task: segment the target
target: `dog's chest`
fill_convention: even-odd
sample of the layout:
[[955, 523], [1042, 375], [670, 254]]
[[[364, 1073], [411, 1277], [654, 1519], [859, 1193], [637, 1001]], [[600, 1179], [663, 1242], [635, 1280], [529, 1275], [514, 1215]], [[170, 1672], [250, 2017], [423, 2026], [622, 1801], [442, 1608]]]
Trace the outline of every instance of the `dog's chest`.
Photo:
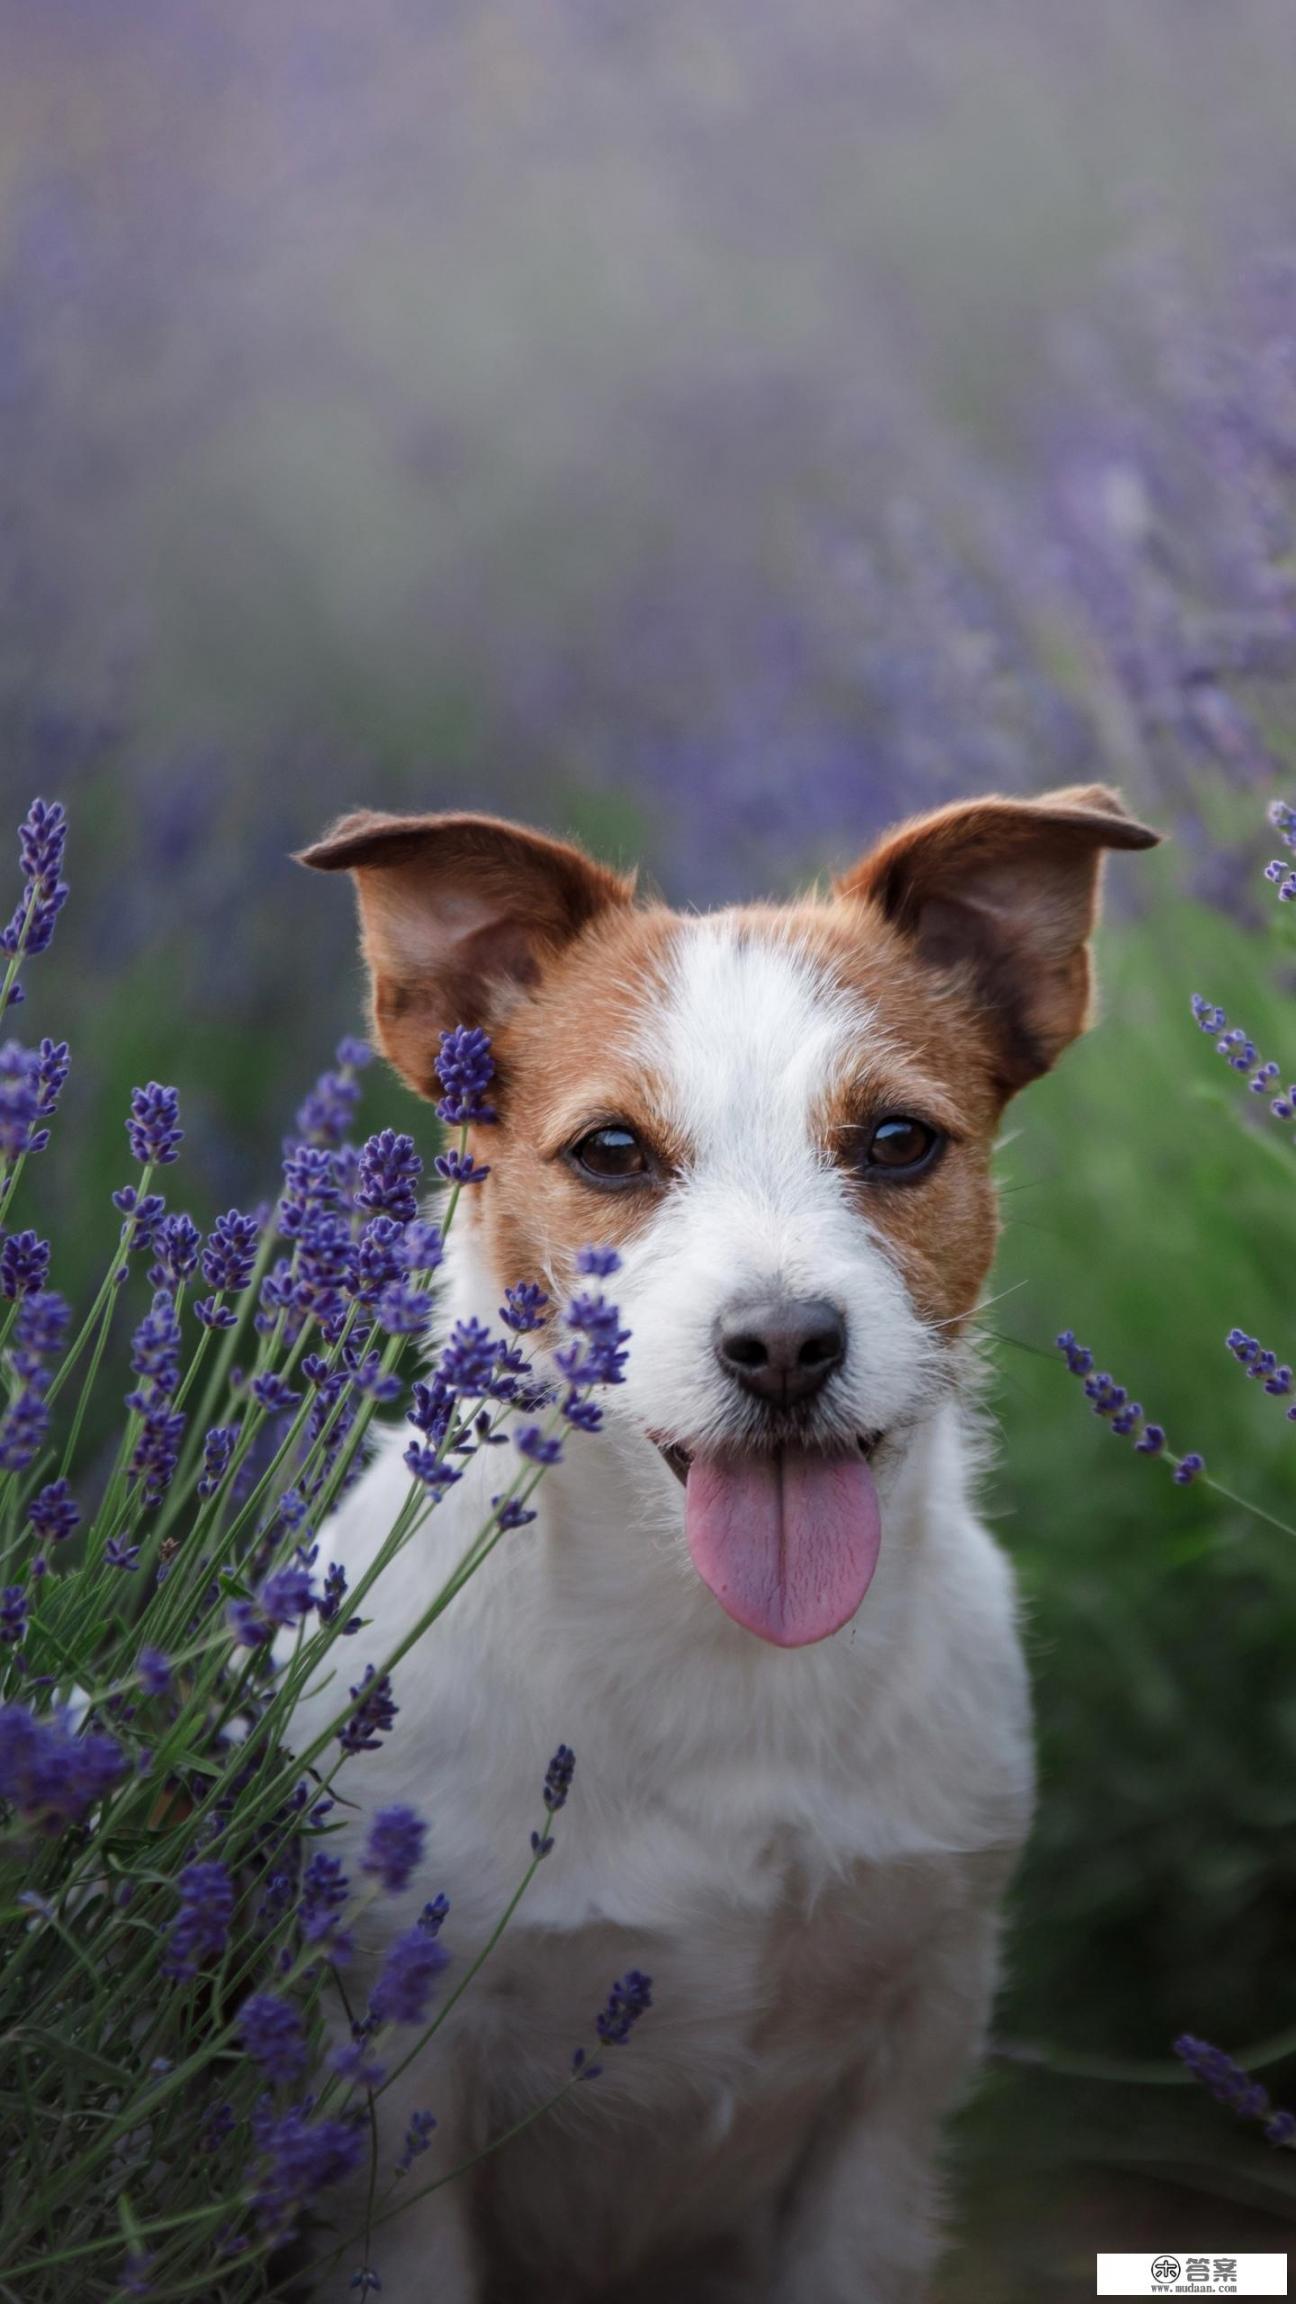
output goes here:
[[[484, 2234], [507, 2234], [510, 2252], [540, 2245], [546, 2218], [602, 2262], [660, 2245], [664, 2234], [679, 2245], [779, 2201], [836, 2091], [876, 2066], [882, 2080], [890, 2032], [938, 1938], [953, 1926], [969, 1891], [965, 1858], [941, 1857], [862, 1865], [813, 1888], [800, 1855], [771, 1846], [762, 1866], [774, 1891], [764, 1905], [706, 1895], [649, 1930], [599, 1923], [568, 1930], [519, 1930], [494, 1973], [481, 1979], [475, 2012], [458, 2045], [470, 2136], [478, 2148], [520, 2119], [569, 2067], [573, 2047], [589, 2047], [603, 2069], [489, 2164], [478, 2203]], [[633, 1963], [653, 1974], [653, 2006], [626, 2044], [599, 2049], [590, 2023], [613, 1977]]]

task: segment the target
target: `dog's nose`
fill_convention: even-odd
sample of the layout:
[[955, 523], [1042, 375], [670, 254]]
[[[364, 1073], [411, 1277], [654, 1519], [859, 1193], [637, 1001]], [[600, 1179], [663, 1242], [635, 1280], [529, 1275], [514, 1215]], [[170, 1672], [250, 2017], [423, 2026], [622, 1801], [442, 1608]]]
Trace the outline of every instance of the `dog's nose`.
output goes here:
[[714, 1331], [714, 1348], [721, 1367], [747, 1392], [773, 1405], [787, 1406], [810, 1399], [845, 1357], [846, 1329], [842, 1315], [829, 1301], [774, 1297], [738, 1305], [718, 1317]]

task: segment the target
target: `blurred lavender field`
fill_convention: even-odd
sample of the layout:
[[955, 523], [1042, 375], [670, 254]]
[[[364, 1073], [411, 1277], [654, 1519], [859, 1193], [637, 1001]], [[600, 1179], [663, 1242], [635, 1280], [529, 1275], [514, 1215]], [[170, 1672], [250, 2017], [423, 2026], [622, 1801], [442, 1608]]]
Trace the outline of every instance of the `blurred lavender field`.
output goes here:
[[[1180, 840], [1154, 880], [1160, 907], [1113, 955], [1109, 1026], [1043, 1094], [1014, 1158], [1005, 1306], [1003, 1526], [1031, 1593], [1050, 1797], [1023, 1904], [1013, 2025], [1150, 2058], [1188, 2021], [1245, 2039], [1291, 2022], [1293, 1739], [1284, 1685], [1296, 1572], [1228, 1530], [1221, 1565], [1204, 1505], [1137, 1486], [1077, 1425], [1028, 1355], [1074, 1319], [1209, 1423], [1222, 1375], [1198, 1364], [1198, 1328], [1287, 1317], [1263, 1228], [1183, 1120], [1175, 1002], [1199, 984], [1282, 1032], [1274, 996], [1255, 993], [1256, 828], [1291, 759], [1296, 716], [1296, 164], [1296, 17], [1249, 0], [979, 0], [659, 1], [446, 0], [431, 13], [401, 0], [189, 0], [0, 0], [0, 796], [15, 821], [34, 790], [68, 803], [76, 900], [45, 971], [43, 1028], [72, 1040], [75, 1117], [41, 1182], [73, 1290], [87, 1277], [102, 1215], [72, 1195], [91, 1144], [109, 1192], [133, 1080], [177, 1080], [190, 1124], [189, 1192], [207, 1208], [256, 1191], [295, 1093], [359, 1010], [346, 907], [285, 861], [343, 805], [490, 806], [575, 831], [687, 903], [790, 888], [904, 812], [968, 792], [1110, 775]], [[1104, 2095], [1091, 2118], [1060, 2080], [995, 2096], [967, 2148], [1000, 2169], [999, 2131], [1053, 2142], [1031, 2209], [1004, 2204], [956, 2296], [1079, 2295], [1090, 2217], [1063, 2164], [1143, 2166], [1254, 2205], [1262, 2193], [1176, 2099], [1174, 2133]], [[1233, 1397], [1257, 1493], [1281, 1499], [1281, 1432]], [[1041, 2188], [1079, 2252], [1026, 2253]], [[372, 1120], [418, 1117], [394, 1085], [375, 1095]], [[1162, 1610], [1171, 1665], [1137, 1645]], [[1222, 1675], [1220, 1614], [1240, 1629]], [[1135, 2194], [1103, 2210], [1138, 2228]]]

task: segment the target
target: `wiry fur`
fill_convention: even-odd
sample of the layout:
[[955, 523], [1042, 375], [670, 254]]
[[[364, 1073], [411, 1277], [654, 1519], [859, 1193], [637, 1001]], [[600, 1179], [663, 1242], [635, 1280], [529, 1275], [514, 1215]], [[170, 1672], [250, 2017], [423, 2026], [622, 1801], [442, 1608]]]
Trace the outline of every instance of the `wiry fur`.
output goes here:
[[[391, 2167], [410, 2108], [435, 2110], [439, 2136], [406, 2188], [468, 2160], [558, 2086], [613, 1977], [633, 1965], [652, 1973], [655, 2005], [628, 2046], [607, 2051], [604, 2074], [477, 2167], [372, 2235], [387, 2304], [758, 2304], [914, 2304], [936, 2249], [938, 2123], [975, 2063], [994, 1993], [999, 1900], [1031, 1810], [1029, 1705], [1009, 1569], [972, 1510], [964, 1333], [994, 1247], [989, 1156], [1004, 1090], [995, 1078], [994, 1033], [958, 971], [935, 969], [881, 910], [850, 892], [827, 903], [686, 921], [615, 897], [513, 977], [498, 1014], [503, 1123], [479, 1145], [494, 1172], [452, 1243], [443, 1316], [492, 1318], [504, 1284], [532, 1275], [566, 1288], [578, 1245], [616, 1232], [625, 1262], [612, 1285], [632, 1335], [630, 1367], [599, 1436], [577, 1436], [538, 1492], [538, 1523], [507, 1539], [397, 1676], [398, 1724], [385, 1749], [347, 1764], [348, 1835], [359, 1837], [371, 1807], [406, 1798], [433, 1818], [431, 1861], [406, 1900], [373, 1908], [358, 1978], [437, 1886], [452, 1898], [447, 1935], [462, 1969], [493, 1926], [518, 1879], [548, 1753], [565, 1739], [579, 1758], [559, 1841], [500, 1945], [428, 2053], [380, 2105], [380, 2167]], [[725, 1303], [774, 1284], [833, 1299], [847, 1317], [848, 1356], [812, 1412], [811, 1437], [826, 1447], [885, 1432], [874, 1464], [884, 1519], [880, 1566], [855, 1620], [818, 1645], [783, 1651], [740, 1629], [699, 1582], [682, 1535], [682, 1492], [653, 1437], [703, 1450], [769, 1444], [757, 1409], [716, 1366], [710, 1330]], [[501, 1483], [498, 1453], [487, 1450], [377, 1586], [358, 1664], [391, 1648], [464, 1551]], [[837, 1146], [854, 1113], [918, 1100], [951, 1129], [951, 1149], [927, 1187], [861, 1189]], [[672, 1178], [660, 1191], [601, 1201], [555, 1157], [563, 1136], [611, 1098], [660, 1143]], [[395, 1442], [384, 1447], [330, 1535], [354, 1580], [390, 1527], [408, 1484]], [[331, 1688], [308, 1701], [310, 1734], [335, 1698]], [[318, 2291], [341, 2294], [355, 2254]], [[335, 2205], [343, 2223], [361, 2211], [362, 2193]]]

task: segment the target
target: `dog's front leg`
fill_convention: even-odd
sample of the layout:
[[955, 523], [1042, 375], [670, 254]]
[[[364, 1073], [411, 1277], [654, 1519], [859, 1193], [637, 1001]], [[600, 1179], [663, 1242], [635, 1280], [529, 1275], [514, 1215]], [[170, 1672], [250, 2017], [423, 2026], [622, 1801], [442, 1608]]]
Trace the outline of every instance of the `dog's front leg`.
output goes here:
[[998, 1889], [993, 1898], [963, 1917], [959, 1937], [924, 1958], [913, 1984], [860, 2070], [827, 2108], [784, 2209], [776, 2251], [773, 2304], [921, 2304], [941, 2241], [941, 2191], [937, 2162], [941, 2121], [961, 2092], [983, 2046], [996, 1984], [998, 1927]]

